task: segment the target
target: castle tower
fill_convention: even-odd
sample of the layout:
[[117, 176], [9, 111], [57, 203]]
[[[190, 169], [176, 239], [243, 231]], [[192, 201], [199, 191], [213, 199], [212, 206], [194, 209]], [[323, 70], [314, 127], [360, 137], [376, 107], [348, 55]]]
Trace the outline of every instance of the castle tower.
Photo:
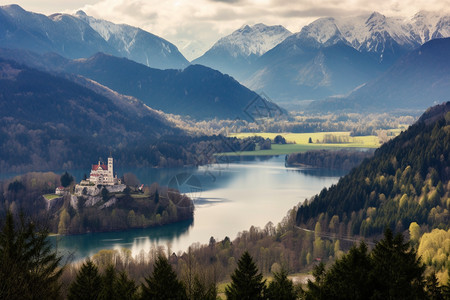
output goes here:
[[114, 175], [113, 170], [113, 159], [110, 155], [110, 157], [108, 157], [108, 172], [109, 182], [110, 180], [112, 184], [113, 182]]

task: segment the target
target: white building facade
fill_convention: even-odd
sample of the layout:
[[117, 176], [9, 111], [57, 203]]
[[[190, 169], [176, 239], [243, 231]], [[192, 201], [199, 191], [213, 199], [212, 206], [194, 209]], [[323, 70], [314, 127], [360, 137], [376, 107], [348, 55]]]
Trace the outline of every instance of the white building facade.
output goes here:
[[114, 185], [119, 184], [119, 181], [116, 174], [114, 177], [113, 166], [113, 158], [109, 156], [107, 164], [102, 163], [99, 159], [98, 164], [96, 164], [92, 165], [92, 166], [89, 179], [87, 180], [90, 184], [101, 185]]

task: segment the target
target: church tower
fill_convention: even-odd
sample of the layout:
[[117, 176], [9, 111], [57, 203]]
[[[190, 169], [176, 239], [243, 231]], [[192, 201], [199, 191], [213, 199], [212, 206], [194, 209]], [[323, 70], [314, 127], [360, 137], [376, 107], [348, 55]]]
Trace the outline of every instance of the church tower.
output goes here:
[[114, 176], [113, 169], [113, 159], [110, 155], [108, 158], [108, 178], [111, 183], [113, 183], [114, 179], [113, 181]]

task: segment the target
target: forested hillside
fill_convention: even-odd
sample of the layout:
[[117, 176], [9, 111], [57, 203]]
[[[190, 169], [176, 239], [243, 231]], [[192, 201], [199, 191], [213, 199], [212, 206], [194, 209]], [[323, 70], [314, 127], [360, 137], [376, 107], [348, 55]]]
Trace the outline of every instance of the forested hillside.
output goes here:
[[[239, 150], [245, 147], [246, 141], [215, 136], [211, 137], [193, 137], [167, 120], [164, 114], [147, 107], [140, 101], [134, 98], [121, 95], [94, 83], [87, 84], [87, 79], [77, 78], [40, 71], [12, 61], [0, 59], [0, 172], [17, 172], [70, 169], [88, 166], [100, 156], [112, 153], [120, 165], [149, 166], [169, 166], [196, 165], [206, 163], [212, 158], [213, 152], [223, 152]], [[75, 80], [84, 81], [79, 85]]]
[[450, 202], [449, 198], [450, 160], [450, 101], [429, 110], [413, 125], [406, 131], [396, 138], [385, 144], [376, 151], [373, 158], [365, 160], [360, 166], [354, 169], [346, 176], [340, 179], [339, 183], [325, 190], [308, 201], [298, 209], [296, 221], [298, 225], [313, 228], [317, 221], [321, 221], [321, 228], [340, 235], [354, 235], [371, 236], [380, 234], [388, 226], [400, 232], [407, 230], [411, 222], [416, 222], [421, 226], [429, 229], [436, 228], [449, 228], [449, 214]]

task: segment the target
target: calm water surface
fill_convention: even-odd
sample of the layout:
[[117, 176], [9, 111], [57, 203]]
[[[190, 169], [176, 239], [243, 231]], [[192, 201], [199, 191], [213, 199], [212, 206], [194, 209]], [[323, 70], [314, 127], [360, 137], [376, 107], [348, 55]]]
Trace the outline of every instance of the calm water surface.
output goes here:
[[[198, 242], [206, 245], [212, 235], [218, 242], [228, 236], [233, 240], [240, 231], [247, 230], [253, 225], [263, 228], [270, 220], [275, 224], [281, 221], [289, 209], [334, 183], [345, 173], [340, 171], [297, 169], [284, 167], [284, 156], [267, 159], [254, 158], [250, 161], [244, 161], [212, 166], [206, 166], [197, 168], [161, 169], [138, 169], [118, 170], [119, 176], [125, 172], [134, 172], [143, 184], [158, 182], [162, 185], [169, 185], [178, 184], [181, 191], [191, 196], [195, 202], [195, 212], [194, 221], [182, 222], [157, 228], [136, 229], [119, 232], [97, 233], [52, 238], [57, 241], [58, 249], [64, 253], [73, 253], [74, 260], [95, 254], [101, 249], [130, 248], [134, 256], [143, 250], [147, 252], [152, 246], [166, 246], [170, 244], [173, 252], [184, 251], [192, 244]], [[83, 175], [75, 174], [77, 178]], [[185, 183], [185, 178], [191, 178]]]

